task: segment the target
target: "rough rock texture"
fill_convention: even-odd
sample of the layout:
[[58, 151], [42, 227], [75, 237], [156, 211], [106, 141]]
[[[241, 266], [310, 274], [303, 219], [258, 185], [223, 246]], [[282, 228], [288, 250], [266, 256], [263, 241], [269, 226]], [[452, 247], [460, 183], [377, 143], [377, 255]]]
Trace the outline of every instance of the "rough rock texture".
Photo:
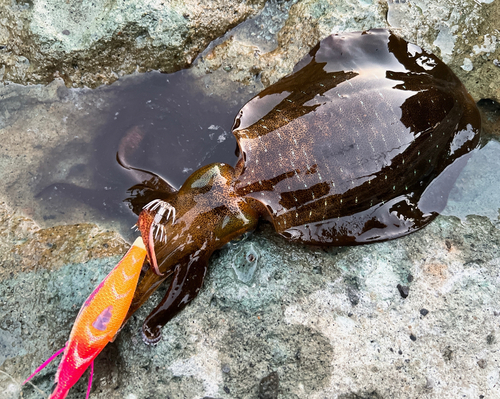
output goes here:
[[24, 86], [9, 84], [0, 89], [0, 130], [2, 139], [0, 143], [0, 166], [3, 172], [2, 179], [2, 198], [8, 201], [9, 205], [42, 223], [81, 223], [91, 219], [99, 220], [98, 212], [89, 208], [82, 210], [81, 214], [87, 213], [84, 217], [73, 218], [69, 213], [58, 212], [50, 213], [39, 210], [43, 203], [33, 198], [45, 187], [54, 182], [64, 180], [89, 188], [89, 173], [85, 171], [78, 174], [74, 172], [78, 165], [85, 165], [94, 150], [89, 145], [103, 123], [102, 113], [108, 111], [112, 96], [104, 97], [101, 92], [84, 89], [68, 90], [60, 78], [46, 86]]
[[[110, 86], [102, 86], [96, 89], [66, 87], [62, 79], [57, 79], [46, 86], [9, 84], [0, 88], [0, 168], [3, 183], [0, 197], [11, 206], [36, 221], [42, 227], [73, 223], [98, 223], [104, 227], [120, 231], [127, 239], [131, 239], [131, 226], [137, 221], [123, 201], [128, 196], [126, 190], [135, 183], [128, 172], [119, 166], [115, 159], [121, 140], [133, 126], [140, 126], [149, 145], [151, 163], [136, 165], [158, 173], [179, 170], [179, 185], [213, 153], [224, 155], [221, 146], [230, 157], [214, 158], [211, 162], [232, 161], [236, 144], [230, 130], [234, 116], [246, 101], [262, 89], [262, 85], [257, 83], [244, 87], [229, 80], [226, 72], [210, 74], [208, 80], [187, 70], [169, 76], [156, 73], [139, 74], [124, 78]], [[178, 152], [171, 154], [171, 140], [180, 141]], [[224, 97], [211, 95], [211, 91], [220, 91], [222, 86], [225, 91]], [[174, 91], [168, 83], [176, 80], [178, 88]], [[200, 110], [209, 103], [209, 112]], [[174, 114], [181, 108], [183, 114]]]
[[[469, 216], [466, 221], [444, 216], [423, 231], [399, 240], [370, 246], [325, 250], [313, 250], [288, 244], [275, 236], [267, 225], [248, 240], [215, 256], [204, 288], [197, 300], [164, 329], [164, 339], [155, 347], [143, 346], [139, 333], [140, 321], [147, 313], [141, 310], [122, 332], [116, 342], [97, 359], [93, 398], [143, 398], [152, 397], [189, 398], [211, 397], [228, 398], [256, 398], [261, 390], [261, 381], [273, 371], [279, 375], [279, 398], [365, 397], [376, 392], [379, 398], [494, 397], [498, 394], [500, 353], [498, 331], [500, 316], [498, 283], [500, 233], [486, 217]], [[64, 343], [79, 304], [102, 276], [102, 264], [90, 261], [85, 265], [68, 265], [53, 273], [40, 270], [33, 273], [19, 273], [1, 284], [2, 307], [9, 310], [2, 320], [3, 370], [18, 381]], [[242, 249], [258, 253], [257, 266], [250, 282], [237, 279], [234, 267], [245, 253]], [[32, 381], [42, 391], [49, 392], [55, 368], [54, 364]], [[4, 390], [16, 391], [20, 388], [5, 377], [0, 383]], [[76, 398], [84, 394], [85, 382], [80, 382], [69, 397]], [[24, 398], [40, 397], [34, 388], [29, 386], [23, 389]], [[409, 286], [409, 297], [402, 299], [396, 284]], [[34, 305], [34, 312], [27, 314], [24, 309]]]
[[198, 68], [204, 66], [208, 71], [222, 67], [232, 75], [232, 79], [245, 83], [252, 80], [252, 75], [260, 74], [264, 85], [272, 84], [284, 74], [289, 73], [297, 61], [301, 59], [315, 43], [332, 32], [338, 32], [369, 29], [375, 27], [392, 27], [407, 40], [415, 43], [441, 57], [461, 79], [475, 99], [487, 98], [500, 101], [500, 32], [496, 21], [500, 20], [500, 7], [497, 1], [441, 1], [419, 0], [410, 2], [403, 0], [376, 1], [368, 0], [349, 1], [341, 0], [308, 0], [298, 2], [292, 6], [288, 12], [288, 17], [282, 28], [276, 35], [279, 47], [269, 52], [261, 52], [258, 41], [253, 46], [243, 45], [237, 35], [225, 35], [229, 38], [200, 58]]
[[226, 35], [227, 39], [203, 54], [199, 59], [196, 68], [205, 73], [221, 68], [229, 73], [231, 79], [244, 83], [251, 82], [256, 75], [261, 78], [264, 86], [268, 86], [292, 71], [293, 67], [317, 42], [331, 33], [335, 32], [364, 30], [376, 27], [386, 27], [385, 13], [386, 9], [378, 2], [358, 0], [351, 1], [327, 0], [307, 0], [293, 3], [289, 10], [284, 9], [276, 10], [277, 16], [287, 12], [282, 28], [274, 34], [278, 47], [270, 51], [265, 51], [259, 41], [255, 41], [250, 37], [238, 33], [239, 27], [232, 32]]
[[[2, 0], [0, 7], [0, 80], [24, 83], [47, 83], [60, 75], [68, 86], [96, 86], [114, 81], [120, 76], [136, 71], [158, 70], [172, 72], [188, 66], [204, 51], [198, 66], [201, 74], [221, 69], [231, 74], [233, 80], [246, 84], [258, 77], [267, 86], [289, 72], [298, 60], [318, 41], [330, 33], [390, 26], [397, 29], [402, 36], [441, 56], [462, 79], [475, 99], [488, 98], [500, 101], [500, 35], [497, 22], [500, 18], [500, 6], [493, 0], [436, 1], [430, 0], [309, 0], [297, 1], [259, 0], [240, 2], [221, 0], [202, 5], [195, 1], [169, 3], [158, 0], [143, 2], [67, 2], [39, 0], [24, 3]], [[206, 50], [209, 43], [243, 21], [240, 25]]]
[[119, 76], [137, 71], [145, 71], [155, 69], [172, 72], [189, 66], [197, 55], [213, 40], [250, 16], [255, 15], [264, 4], [264, 0], [251, 0], [243, 2], [223, 0], [202, 4], [196, 1], [170, 2], [160, 0], [119, 2], [102, 0], [93, 1], [69, 2], [55, 0], [15, 1], [2, 0], [0, 4], [0, 66], [0, 77], [4, 80], [22, 83], [48, 83], [58, 76], [62, 77], [68, 86], [84, 86], [95, 87], [101, 84], [114, 82]]
[[391, 1], [387, 18], [390, 25], [401, 29], [402, 35], [441, 57], [443, 61], [449, 65], [464, 83], [473, 97], [477, 100], [484, 98], [500, 101], [500, 35], [499, 26], [496, 21], [500, 20], [500, 6], [498, 1], [486, 0], [456, 1], [446, 0], [437, 2], [425, 0], [405, 1]]
[[0, 260], [2, 267], [0, 271], [0, 281], [4, 281], [15, 274], [22, 272], [29, 272], [41, 269], [57, 270], [64, 265], [71, 263], [84, 263], [95, 258], [105, 258], [122, 254], [128, 249], [128, 245], [116, 232], [104, 230], [93, 224], [58, 225], [53, 227], [42, 229], [31, 219], [14, 210], [2, 202], [0, 206], [0, 229], [2, 233], [2, 240], [0, 244]]
[[[91, 398], [121, 399], [172, 398], [341, 398], [500, 398], [500, 197], [499, 90], [499, 0], [433, 1], [311, 0], [297, 1], [211, 2], [210, 9], [195, 2], [67, 2], [34, 0], [30, 2], [0, 0], [0, 78], [4, 81], [27, 83], [51, 83], [46, 87], [9, 85], [0, 88], [0, 168], [2, 181], [0, 219], [0, 398], [46, 398], [52, 386], [57, 360], [24, 388], [18, 384], [65, 342], [81, 303], [124, 253], [127, 245], [117, 234], [90, 223], [99, 221], [117, 230], [130, 221], [119, 212], [102, 221], [102, 212], [75, 200], [64, 214], [43, 213], [37, 194], [43, 186], [62, 180], [90, 189], [104, 169], [93, 170], [92, 157], [95, 132], [117, 117], [112, 104], [121, 99], [123, 80], [108, 88], [96, 90], [69, 87], [95, 86], [136, 70], [160, 69], [169, 72], [193, 63], [188, 79], [211, 96], [237, 108], [253, 94], [282, 77], [320, 39], [333, 31], [358, 30], [384, 26], [396, 27], [404, 37], [441, 56], [463, 80], [475, 99], [496, 100], [483, 103], [487, 133], [494, 137], [475, 154], [460, 177], [444, 214], [423, 230], [405, 238], [369, 246], [317, 249], [292, 245], [276, 236], [265, 223], [248, 239], [213, 255], [210, 271], [199, 297], [163, 329], [164, 338], [155, 348], [143, 345], [138, 328], [165, 288], [131, 319], [116, 340], [97, 358]], [[87, 387], [83, 378], [72, 390], [68, 399], [82, 398]], [[224, 138], [229, 128], [210, 125], [207, 130]], [[188, 100], [199, 94], [186, 89]], [[162, 110], [154, 100], [150, 105], [161, 114]]]

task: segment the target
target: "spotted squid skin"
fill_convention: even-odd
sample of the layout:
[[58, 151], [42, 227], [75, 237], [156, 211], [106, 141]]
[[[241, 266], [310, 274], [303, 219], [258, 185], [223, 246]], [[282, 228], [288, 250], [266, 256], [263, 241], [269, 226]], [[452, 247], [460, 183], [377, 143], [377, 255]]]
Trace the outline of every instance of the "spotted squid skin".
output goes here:
[[[323, 40], [296, 67], [293, 73], [266, 89], [243, 107], [235, 121], [233, 132], [237, 138], [246, 166], [236, 180], [236, 192], [241, 196], [254, 198], [265, 205], [276, 231], [288, 239], [314, 244], [347, 245], [392, 239], [412, 232], [428, 224], [445, 206], [449, 189], [463, 166], [469, 152], [478, 145], [480, 117], [474, 101], [452, 71], [435, 56], [385, 30], [373, 30], [368, 32], [332, 35]], [[428, 189], [430, 185], [441, 186], [439, 190]]]
[[270, 221], [278, 233], [288, 240], [317, 245], [353, 245], [393, 239], [420, 229], [432, 221], [445, 206], [449, 192], [471, 153], [478, 145], [481, 123], [476, 104], [453, 72], [438, 58], [382, 28], [369, 31], [331, 35], [323, 40], [297, 65], [292, 73], [263, 91], [244, 106], [235, 119], [233, 131], [238, 143], [240, 157], [234, 169], [226, 164], [213, 164], [203, 167], [188, 178], [179, 191], [159, 189], [156, 197], [164, 202], [165, 210], [175, 208], [176, 220], [154, 225], [157, 212], [150, 207], [142, 212], [138, 221], [145, 220], [141, 233], [145, 241], [153, 229], [161, 230], [162, 239], [155, 239], [150, 248], [155, 254], [162, 277], [150, 270], [138, 286], [129, 317], [170, 274], [173, 278], [165, 298], [146, 319], [142, 330], [146, 342], [157, 342], [162, 327], [195, 296], [201, 287], [210, 255], [229, 241], [254, 228], [261, 217]]

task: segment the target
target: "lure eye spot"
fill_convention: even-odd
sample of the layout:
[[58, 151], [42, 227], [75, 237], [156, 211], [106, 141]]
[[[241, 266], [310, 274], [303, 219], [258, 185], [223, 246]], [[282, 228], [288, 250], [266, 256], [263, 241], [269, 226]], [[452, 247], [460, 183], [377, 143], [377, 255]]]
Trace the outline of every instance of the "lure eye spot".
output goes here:
[[92, 326], [96, 329], [101, 331], [105, 331], [110, 320], [112, 316], [113, 306], [111, 305], [105, 309], [103, 310], [92, 324]]

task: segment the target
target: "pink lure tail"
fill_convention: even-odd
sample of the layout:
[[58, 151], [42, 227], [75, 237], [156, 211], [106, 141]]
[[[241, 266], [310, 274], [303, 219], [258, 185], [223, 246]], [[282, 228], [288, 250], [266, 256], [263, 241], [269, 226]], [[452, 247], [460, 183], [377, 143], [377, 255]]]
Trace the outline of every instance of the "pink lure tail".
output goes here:
[[56, 375], [56, 388], [48, 399], [64, 399], [73, 385], [78, 381], [85, 371], [90, 365], [91, 371], [86, 397], [88, 399], [92, 383], [93, 367], [93, 361], [109, 342], [113, 340], [122, 325], [131, 303], [135, 291], [142, 266], [147, 253], [142, 239], [138, 238], [120, 262], [96, 288], [83, 304], [73, 326], [69, 339], [65, 347], [54, 354], [38, 368], [26, 379], [25, 383], [46, 366], [63, 351], [63, 356]]
[[55, 353], [48, 359], [37, 368], [23, 383], [23, 385], [27, 383], [29, 381], [44, 368], [54, 359], [62, 353], [65, 349], [65, 347], [63, 347]]

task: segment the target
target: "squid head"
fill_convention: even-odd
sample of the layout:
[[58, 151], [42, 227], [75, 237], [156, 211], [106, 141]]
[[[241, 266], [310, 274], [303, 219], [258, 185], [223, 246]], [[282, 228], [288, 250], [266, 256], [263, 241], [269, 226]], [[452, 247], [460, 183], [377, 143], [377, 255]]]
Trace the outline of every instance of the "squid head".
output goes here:
[[171, 277], [170, 285], [164, 298], [146, 319], [143, 325], [143, 338], [146, 343], [153, 344], [161, 339], [161, 328], [178, 312], [197, 295], [202, 286], [211, 254], [217, 249], [248, 231], [255, 229], [259, 216], [259, 206], [254, 199], [241, 197], [235, 192], [233, 183], [235, 172], [231, 166], [225, 164], [217, 163], [203, 167], [192, 174], [178, 191], [173, 190], [163, 193], [162, 197], [149, 202], [139, 214], [138, 226], [147, 250], [148, 259], [151, 267], [140, 281], [128, 317], [139, 308], [164, 280]]

